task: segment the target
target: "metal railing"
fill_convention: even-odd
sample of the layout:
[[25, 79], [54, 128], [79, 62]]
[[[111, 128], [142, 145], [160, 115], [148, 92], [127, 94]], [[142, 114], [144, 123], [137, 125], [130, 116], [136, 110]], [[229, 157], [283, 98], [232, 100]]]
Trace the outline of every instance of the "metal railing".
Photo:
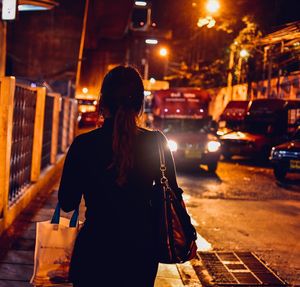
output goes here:
[[[62, 99], [61, 95], [56, 93], [46, 94], [46, 87], [32, 87], [18, 83], [17, 85], [14, 77], [2, 77], [0, 81], [0, 131], [1, 131], [0, 142], [0, 233], [7, 228], [38, 192], [48, 184], [48, 180], [52, 180], [53, 175], [59, 176], [63, 161], [63, 155], [72, 141], [74, 136], [74, 127], [77, 110], [76, 109], [76, 101], [69, 98]], [[62, 101], [63, 105], [59, 109], [59, 101]], [[57, 156], [60, 152], [61, 156]]]
[[50, 163], [51, 155], [52, 132], [53, 120], [54, 97], [47, 95], [46, 94], [45, 106], [44, 119], [43, 138], [42, 149], [41, 170], [42, 170], [47, 167]]
[[30, 90], [23, 87], [16, 86], [14, 98], [13, 119], [12, 139], [9, 184], [9, 203], [11, 203], [17, 198], [24, 187], [30, 183], [32, 153], [33, 143], [34, 127], [36, 103], [37, 95], [36, 91]]
[[60, 105], [59, 120], [59, 124], [58, 141], [58, 154], [64, 153], [63, 152], [62, 146], [63, 136], [63, 132], [64, 114], [64, 102], [65, 102], [64, 98], [60, 98]]

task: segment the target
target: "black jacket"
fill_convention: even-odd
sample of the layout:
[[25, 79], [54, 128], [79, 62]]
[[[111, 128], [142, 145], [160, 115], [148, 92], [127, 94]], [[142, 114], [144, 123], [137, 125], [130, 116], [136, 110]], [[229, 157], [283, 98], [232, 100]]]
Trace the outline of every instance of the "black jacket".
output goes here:
[[[161, 133], [139, 128], [134, 140], [134, 167], [129, 173], [127, 183], [121, 188], [116, 183], [116, 170], [108, 168], [113, 159], [112, 146], [113, 120], [109, 119], [104, 122], [103, 127], [76, 137], [70, 148], [66, 157], [58, 195], [59, 201], [63, 210], [68, 212], [75, 209], [79, 204], [83, 195], [85, 201], [86, 209], [86, 220], [77, 239], [73, 253], [70, 273], [72, 281], [81, 282], [100, 275], [110, 274], [110, 268], [105, 269], [99, 268], [99, 260], [109, 265], [114, 263], [116, 258], [125, 259], [122, 269], [123, 275], [129, 272], [130, 264], [134, 264], [135, 268], [139, 268], [134, 272], [140, 274], [136, 287], [152, 286], [150, 282], [154, 280], [157, 266], [156, 251], [156, 233], [153, 210], [151, 202], [153, 195], [153, 183], [160, 179], [159, 161], [157, 140], [163, 141], [166, 147], [165, 152], [168, 178], [171, 186], [177, 186], [176, 177], [172, 155], [168, 148], [165, 136]], [[117, 283], [126, 286], [123, 281]], [[131, 286], [136, 286], [131, 282]]]

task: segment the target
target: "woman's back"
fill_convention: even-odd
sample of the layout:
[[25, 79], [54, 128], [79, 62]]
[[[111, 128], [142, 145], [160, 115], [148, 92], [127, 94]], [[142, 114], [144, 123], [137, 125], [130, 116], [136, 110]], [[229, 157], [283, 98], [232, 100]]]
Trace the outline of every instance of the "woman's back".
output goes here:
[[[61, 206], [65, 211], [71, 211], [78, 207], [83, 195], [86, 206], [86, 220], [77, 238], [71, 260], [70, 279], [77, 286], [130, 286], [149, 287], [153, 285], [158, 266], [157, 251], [157, 242], [158, 232], [156, 216], [151, 203], [153, 196], [153, 182], [159, 180], [160, 168], [157, 140], [164, 141], [166, 147], [166, 139], [162, 134], [138, 128], [136, 124], [136, 120], [143, 107], [144, 93], [142, 80], [136, 70], [130, 67], [119, 66], [115, 68], [106, 75], [101, 90], [100, 106], [105, 118], [103, 127], [77, 137], [72, 144], [67, 154], [58, 195]], [[170, 151], [166, 149], [166, 159], [168, 178], [171, 184], [176, 184], [176, 180], [173, 162]], [[124, 261], [117, 279], [113, 267], [118, 259]], [[131, 266], [135, 264], [135, 282], [130, 279]], [[101, 284], [95, 285], [97, 276], [101, 276]]]

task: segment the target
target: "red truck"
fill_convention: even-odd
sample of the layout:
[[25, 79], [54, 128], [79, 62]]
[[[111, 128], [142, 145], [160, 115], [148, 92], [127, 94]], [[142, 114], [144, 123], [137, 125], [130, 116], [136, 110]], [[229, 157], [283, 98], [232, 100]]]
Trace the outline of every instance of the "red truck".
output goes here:
[[215, 134], [216, 128], [213, 124], [212, 117], [208, 115], [208, 107], [210, 100], [210, 95], [206, 91], [196, 88], [174, 88], [166, 90], [156, 91], [153, 95], [152, 111], [153, 117], [153, 127], [163, 131], [169, 140], [169, 146], [173, 154], [176, 164], [189, 164], [198, 165], [202, 164], [207, 166], [210, 172], [215, 172], [220, 156], [220, 143]]
[[217, 133], [218, 137], [228, 133], [233, 131], [242, 129], [246, 115], [248, 110], [249, 102], [248, 100], [231, 100], [233, 101], [229, 101], [219, 119], [219, 128]]
[[297, 127], [295, 124], [290, 124], [291, 112], [300, 108], [300, 100], [269, 99], [257, 99], [250, 102], [248, 110], [245, 119], [244, 124], [240, 130], [230, 132], [219, 137], [222, 143], [222, 154], [228, 159], [235, 155], [239, 155], [248, 157], [252, 157], [266, 160], [270, 154], [270, 151], [272, 147], [287, 140], [289, 134], [293, 133]]

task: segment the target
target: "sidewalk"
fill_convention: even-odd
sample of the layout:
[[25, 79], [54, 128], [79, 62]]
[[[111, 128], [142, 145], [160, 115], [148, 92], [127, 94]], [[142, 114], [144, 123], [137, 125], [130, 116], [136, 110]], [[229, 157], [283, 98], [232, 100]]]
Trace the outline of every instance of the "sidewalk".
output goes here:
[[[31, 286], [29, 283], [33, 269], [33, 261], [35, 241], [35, 222], [49, 220], [51, 217], [57, 201], [57, 192], [53, 191], [50, 196], [39, 194], [30, 204], [9, 229], [0, 239], [0, 287], [27, 287]], [[201, 285], [190, 263], [188, 261], [186, 264], [178, 265], [168, 265], [160, 264], [158, 273], [154, 287], [180, 287], [185, 286], [196, 287], [200, 287]], [[83, 218], [83, 207], [81, 210], [80, 218]], [[59, 287], [71, 286], [69, 285], [63, 285]]]

